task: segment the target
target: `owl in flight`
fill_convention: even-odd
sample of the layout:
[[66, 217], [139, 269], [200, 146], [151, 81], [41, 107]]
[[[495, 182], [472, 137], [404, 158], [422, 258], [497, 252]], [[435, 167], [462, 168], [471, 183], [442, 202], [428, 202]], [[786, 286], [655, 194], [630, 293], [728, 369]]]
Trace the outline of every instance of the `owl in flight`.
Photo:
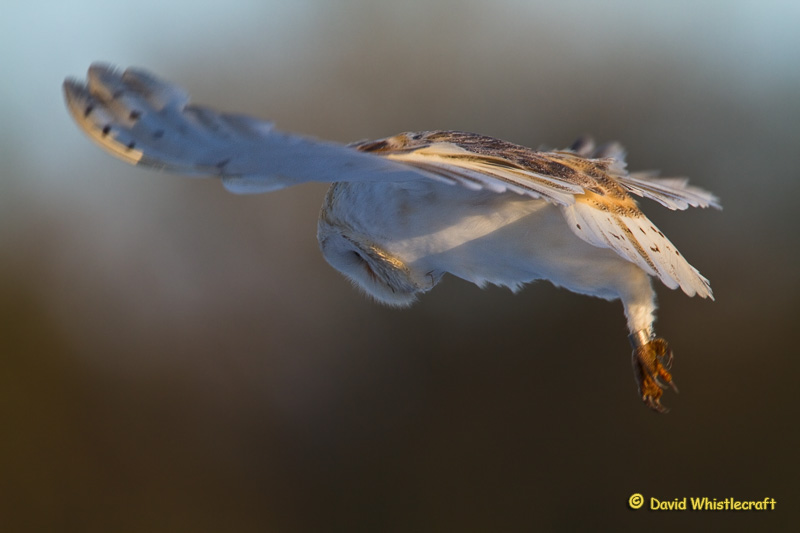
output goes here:
[[658, 277], [668, 288], [681, 288], [687, 295], [713, 298], [708, 280], [689, 264], [667, 237], [644, 215], [631, 195], [649, 198], [674, 211], [694, 207], [720, 207], [716, 197], [681, 178], [657, 178], [651, 173], [627, 173], [622, 147], [614, 143], [596, 148], [590, 139], [582, 139], [566, 150], [538, 151], [490, 137], [458, 131], [407, 132], [375, 141], [362, 141], [345, 146], [276, 130], [270, 122], [189, 104], [189, 95], [181, 88], [134, 68], [121, 72], [101, 63], [89, 68], [87, 82], [67, 79], [63, 85], [68, 109], [79, 127], [105, 150], [129, 163], [190, 175], [219, 177], [228, 191], [245, 194], [266, 192], [309, 181], [330, 183], [319, 217], [317, 237], [324, 259], [377, 301], [393, 306], [407, 306], [438, 283], [446, 272], [481, 286], [493, 284], [517, 290], [530, 281], [545, 279], [570, 291], [622, 302], [633, 348], [632, 361], [641, 399], [653, 410], [665, 412], [660, 400], [664, 388], [676, 389], [669, 371], [674, 357], [666, 341], [654, 335], [655, 294], [650, 277]]

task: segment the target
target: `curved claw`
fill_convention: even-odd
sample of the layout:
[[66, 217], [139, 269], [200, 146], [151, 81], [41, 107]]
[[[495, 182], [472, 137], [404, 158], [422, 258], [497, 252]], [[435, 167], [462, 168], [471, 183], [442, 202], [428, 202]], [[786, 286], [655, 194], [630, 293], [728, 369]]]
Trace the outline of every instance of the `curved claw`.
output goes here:
[[656, 339], [660, 340], [664, 343], [667, 353], [660, 357], [659, 359], [662, 364], [667, 370], [671, 369], [674, 362], [674, 355], [672, 350], [671, 350], [663, 339]]
[[638, 385], [640, 395], [645, 404], [650, 408], [660, 413], [665, 413], [669, 410], [662, 405], [660, 399], [667, 386], [677, 393], [678, 390], [669, 371], [674, 361], [674, 356], [667, 342], [660, 338], [655, 338], [634, 349], [632, 356], [634, 375]]
[[661, 403], [659, 398], [655, 398], [651, 396], [643, 396], [643, 401], [650, 409], [654, 410], [659, 413], [664, 414], [669, 412], [669, 408], [665, 407]]

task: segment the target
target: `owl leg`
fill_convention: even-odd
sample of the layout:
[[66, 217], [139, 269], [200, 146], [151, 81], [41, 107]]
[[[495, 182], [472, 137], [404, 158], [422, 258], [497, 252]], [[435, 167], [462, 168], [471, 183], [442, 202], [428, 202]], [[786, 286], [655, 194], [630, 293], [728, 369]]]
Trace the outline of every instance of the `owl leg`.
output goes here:
[[650, 277], [640, 270], [640, 274], [628, 278], [629, 284], [622, 298], [630, 333], [629, 338], [633, 348], [632, 357], [632, 365], [640, 396], [646, 405], [657, 412], [664, 413], [669, 410], [661, 404], [660, 398], [667, 386], [677, 393], [678, 390], [669, 371], [675, 358], [666, 340], [656, 337], [653, 330], [654, 314], [656, 308], [655, 293], [651, 286]]

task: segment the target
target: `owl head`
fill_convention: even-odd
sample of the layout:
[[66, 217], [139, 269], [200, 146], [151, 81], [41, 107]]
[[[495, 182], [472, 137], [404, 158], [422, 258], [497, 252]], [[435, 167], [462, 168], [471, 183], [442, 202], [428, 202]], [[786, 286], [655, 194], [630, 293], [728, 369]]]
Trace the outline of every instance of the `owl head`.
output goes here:
[[348, 278], [353, 284], [378, 302], [395, 307], [409, 306], [416, 301], [418, 295], [430, 290], [439, 280], [430, 275], [415, 273], [400, 259], [393, 256], [380, 247], [350, 230], [337, 225], [333, 222], [320, 219], [318, 227], [318, 241], [323, 255], [329, 264]]

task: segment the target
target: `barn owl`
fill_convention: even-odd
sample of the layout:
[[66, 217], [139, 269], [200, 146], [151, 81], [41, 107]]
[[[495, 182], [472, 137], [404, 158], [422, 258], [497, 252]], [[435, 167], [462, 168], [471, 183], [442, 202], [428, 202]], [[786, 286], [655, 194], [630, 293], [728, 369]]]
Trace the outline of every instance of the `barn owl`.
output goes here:
[[220, 177], [223, 187], [235, 193], [262, 193], [309, 181], [330, 183], [319, 217], [317, 238], [325, 259], [371, 298], [391, 306], [408, 306], [440, 281], [448, 273], [481, 286], [493, 284], [517, 290], [530, 281], [544, 279], [574, 292], [622, 302], [632, 347], [632, 363], [641, 399], [652, 409], [664, 413], [661, 396], [668, 386], [676, 390], [670, 371], [674, 357], [667, 341], [656, 337], [653, 327], [656, 300], [650, 277], [656, 277], [671, 290], [679, 287], [688, 295], [714, 299], [708, 280], [689, 264], [664, 234], [644, 215], [631, 195], [649, 198], [674, 211], [694, 207], [720, 207], [717, 197], [678, 178], [657, 178], [651, 173], [627, 173], [623, 149], [614, 143], [599, 147], [586, 138], [563, 150], [538, 151], [490, 137], [458, 131], [428, 131], [404, 133], [378, 140], [357, 142], [346, 146], [279, 131], [269, 122], [189, 104], [189, 96], [183, 89], [136, 68], [119, 71], [103, 63], [90, 66], [87, 82], [67, 79], [63, 86], [68, 108], [77, 125], [106, 151], [128, 163], [191, 175]]

